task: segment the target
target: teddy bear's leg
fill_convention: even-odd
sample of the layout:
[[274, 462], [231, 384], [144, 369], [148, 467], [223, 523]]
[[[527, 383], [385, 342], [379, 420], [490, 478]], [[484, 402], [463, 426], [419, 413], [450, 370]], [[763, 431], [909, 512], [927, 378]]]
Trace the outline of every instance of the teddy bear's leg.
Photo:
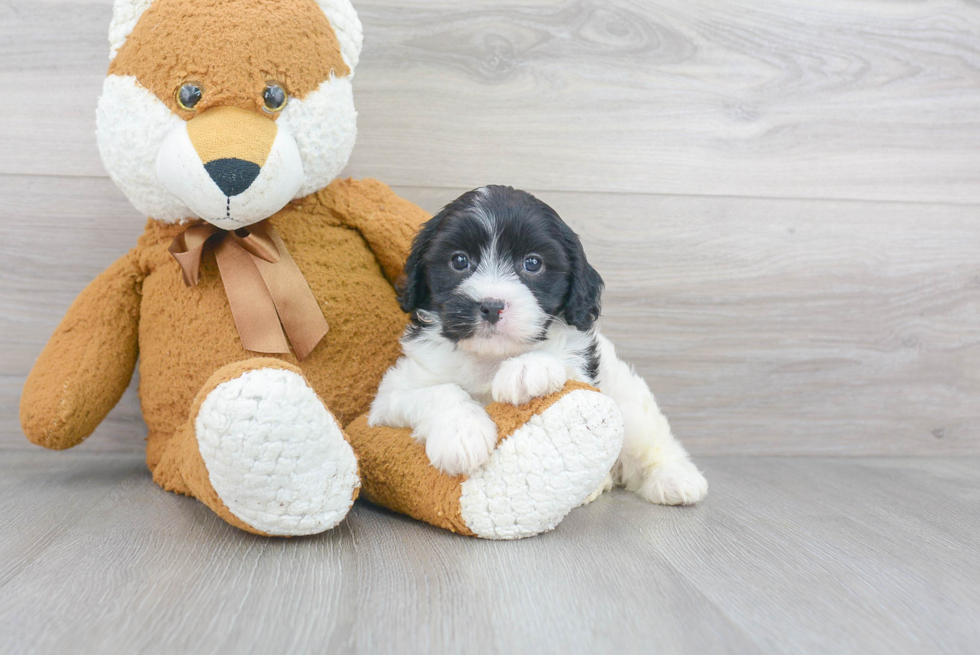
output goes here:
[[448, 475], [430, 465], [424, 446], [413, 439], [409, 428], [370, 427], [364, 415], [346, 428], [360, 463], [364, 497], [375, 503], [457, 533], [491, 539], [513, 539], [531, 536], [553, 529], [572, 509], [579, 506], [607, 477], [622, 448], [623, 422], [615, 402], [582, 383], [570, 382], [560, 391], [521, 406], [493, 403], [486, 409], [498, 427], [498, 443], [487, 464], [469, 477]]
[[153, 473], [155, 481], [167, 490], [196, 497], [232, 525], [257, 534], [290, 536], [320, 533], [335, 526], [346, 516], [359, 489], [357, 460], [336, 420], [306, 381], [298, 368], [276, 359], [256, 358], [220, 368], [208, 381], [195, 398], [188, 420], [168, 443]]

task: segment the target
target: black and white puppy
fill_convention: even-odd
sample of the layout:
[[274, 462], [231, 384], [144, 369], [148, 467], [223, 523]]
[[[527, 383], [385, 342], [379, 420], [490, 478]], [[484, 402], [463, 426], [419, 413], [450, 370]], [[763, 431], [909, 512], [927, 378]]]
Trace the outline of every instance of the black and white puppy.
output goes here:
[[486, 463], [496, 444], [497, 430], [483, 407], [493, 401], [516, 404], [560, 390], [569, 378], [594, 384], [615, 401], [623, 414], [625, 429], [623, 451], [606, 484], [593, 497], [619, 483], [654, 503], [683, 504], [698, 502], [707, 492], [707, 483], [671, 431], [645, 381], [617, 357], [613, 344], [597, 331], [603, 280], [588, 263], [580, 240], [551, 207], [529, 194], [506, 186], [487, 186], [468, 192], [442, 209], [416, 236], [399, 290], [401, 307], [412, 316], [402, 342], [405, 355], [385, 375], [370, 413], [370, 424], [413, 428], [415, 438], [424, 441], [432, 464], [450, 474], [469, 473]]

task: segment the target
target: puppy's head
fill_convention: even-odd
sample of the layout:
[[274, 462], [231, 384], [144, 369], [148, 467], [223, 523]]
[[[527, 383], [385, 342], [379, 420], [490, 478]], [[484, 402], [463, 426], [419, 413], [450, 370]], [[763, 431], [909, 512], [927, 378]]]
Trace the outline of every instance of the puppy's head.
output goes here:
[[349, 0], [115, 0], [113, 20], [110, 30], [111, 62], [97, 113], [97, 134], [100, 151], [109, 174], [142, 213], [167, 222], [199, 217], [223, 229], [235, 229], [270, 217], [293, 199], [313, 193], [328, 184], [346, 164], [355, 142], [356, 117], [350, 83], [362, 43], [361, 26]]
[[553, 209], [530, 194], [504, 186], [488, 186], [463, 194], [426, 223], [415, 239], [398, 292], [403, 311], [411, 312], [417, 326], [431, 325], [461, 348], [481, 354], [513, 356], [544, 337], [550, 324], [559, 319], [582, 331], [588, 331], [599, 316], [603, 280], [588, 263], [580, 240]]

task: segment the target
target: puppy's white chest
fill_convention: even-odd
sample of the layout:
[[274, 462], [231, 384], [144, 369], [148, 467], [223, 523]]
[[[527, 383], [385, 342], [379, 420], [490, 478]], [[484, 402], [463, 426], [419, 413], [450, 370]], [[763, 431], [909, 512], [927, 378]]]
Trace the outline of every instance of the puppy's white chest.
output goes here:
[[459, 374], [458, 384], [478, 402], [485, 405], [493, 402], [492, 395], [492, 387], [494, 378], [501, 365], [501, 361], [496, 359], [488, 360], [475, 358], [470, 361], [462, 363]]

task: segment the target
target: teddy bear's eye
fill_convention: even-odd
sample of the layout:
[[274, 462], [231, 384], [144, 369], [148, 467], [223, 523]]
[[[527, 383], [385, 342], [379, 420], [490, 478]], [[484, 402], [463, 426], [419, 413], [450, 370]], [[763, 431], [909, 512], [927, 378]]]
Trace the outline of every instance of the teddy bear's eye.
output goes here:
[[194, 111], [196, 106], [200, 101], [203, 95], [203, 90], [197, 83], [189, 82], [184, 84], [177, 90], [176, 97], [177, 104], [183, 109], [187, 111]]
[[287, 94], [283, 86], [275, 82], [268, 82], [263, 93], [264, 109], [270, 112], [279, 112], [284, 108], [288, 100]]

